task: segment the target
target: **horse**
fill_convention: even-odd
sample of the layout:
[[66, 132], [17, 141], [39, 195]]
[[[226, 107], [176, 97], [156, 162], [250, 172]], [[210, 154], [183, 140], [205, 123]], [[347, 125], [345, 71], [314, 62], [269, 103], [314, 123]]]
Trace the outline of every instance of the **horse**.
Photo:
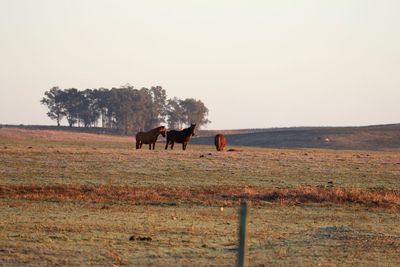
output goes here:
[[167, 132], [167, 137], [165, 149], [167, 150], [168, 149], [168, 145], [171, 144], [171, 150], [173, 149], [175, 141], [177, 143], [182, 143], [182, 146], [183, 150], [186, 150], [187, 144], [189, 141], [191, 137], [195, 135], [194, 131], [196, 126], [196, 124], [190, 124], [192, 125], [188, 128], [181, 130], [182, 131], [172, 130]]
[[222, 134], [217, 134], [215, 137], [215, 144], [217, 151], [223, 151], [226, 144], [226, 139], [224, 135]]
[[147, 132], [138, 132], [136, 135], [136, 149], [141, 149], [143, 144], [149, 144], [149, 149], [155, 149], [155, 144], [159, 135], [161, 134], [165, 138], [166, 130], [165, 126], [161, 126], [156, 128], [155, 128]]

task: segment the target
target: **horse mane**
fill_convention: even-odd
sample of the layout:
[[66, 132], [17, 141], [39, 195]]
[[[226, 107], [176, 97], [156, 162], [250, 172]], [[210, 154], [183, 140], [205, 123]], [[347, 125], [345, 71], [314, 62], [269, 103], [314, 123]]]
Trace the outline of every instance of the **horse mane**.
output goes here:
[[185, 134], [190, 132], [191, 131], [191, 127], [187, 127], [189, 128], [186, 128], [180, 131], [180, 132], [185, 133]]
[[159, 132], [160, 130], [161, 129], [166, 127], [164, 126], [161, 126], [157, 127], [146, 132], [144, 131], [140, 131], [137, 133], [146, 133]]

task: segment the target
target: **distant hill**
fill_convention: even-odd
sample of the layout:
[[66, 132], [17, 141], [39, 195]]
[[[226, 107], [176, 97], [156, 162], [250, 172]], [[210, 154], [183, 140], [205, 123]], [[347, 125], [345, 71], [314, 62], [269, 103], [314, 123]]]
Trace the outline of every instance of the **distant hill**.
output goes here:
[[[218, 130], [200, 130], [190, 142], [194, 144], [201, 144], [214, 145], [214, 137], [216, 133], [221, 133], [225, 134], [229, 146], [245, 146], [260, 147], [283, 148], [312, 148], [335, 149], [372, 150], [400, 150], [400, 124], [392, 124], [388, 125], [381, 125], [357, 127], [300, 127], [280, 128], [258, 129]], [[19, 128], [34, 130], [54, 130], [113, 135], [119, 135], [116, 131], [100, 128], [91, 128], [44, 126], [32, 125], [28, 126], [24, 125], [0, 125], [0, 127]]]
[[[261, 129], [228, 131], [220, 131], [226, 135], [228, 145], [239, 146], [267, 147], [276, 148], [315, 148], [338, 149], [373, 150], [400, 150], [400, 124], [392, 124], [388, 125], [382, 125], [358, 127], [302, 127]], [[199, 137], [192, 140], [191, 142], [197, 144], [213, 144], [213, 135], [219, 131], [207, 131], [202, 133]]]

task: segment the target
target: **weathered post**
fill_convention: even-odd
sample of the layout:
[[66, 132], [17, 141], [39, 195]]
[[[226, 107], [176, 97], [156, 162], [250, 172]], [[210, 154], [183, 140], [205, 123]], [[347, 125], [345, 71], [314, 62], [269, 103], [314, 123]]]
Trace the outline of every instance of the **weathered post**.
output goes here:
[[238, 255], [237, 266], [240, 267], [247, 267], [248, 265], [248, 242], [249, 238], [248, 233], [248, 215], [249, 205], [247, 201], [242, 201], [240, 206], [239, 217], [239, 238]]

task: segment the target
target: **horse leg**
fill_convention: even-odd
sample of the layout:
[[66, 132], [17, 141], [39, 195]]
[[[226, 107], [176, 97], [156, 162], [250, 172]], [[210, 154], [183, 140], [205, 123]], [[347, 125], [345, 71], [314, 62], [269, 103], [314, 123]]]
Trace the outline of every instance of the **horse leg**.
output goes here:
[[151, 149], [155, 150], [155, 141], [153, 144], [153, 148]]
[[165, 150], [169, 149], [168, 148], [169, 143], [170, 142], [166, 141]]
[[149, 143], [149, 150], [151, 150], [152, 145], [153, 144]]
[[173, 150], [174, 144], [174, 142], [171, 142], [171, 150]]
[[182, 146], [184, 151], [185, 150], [186, 150], [187, 143], [185, 142], [183, 142]]

